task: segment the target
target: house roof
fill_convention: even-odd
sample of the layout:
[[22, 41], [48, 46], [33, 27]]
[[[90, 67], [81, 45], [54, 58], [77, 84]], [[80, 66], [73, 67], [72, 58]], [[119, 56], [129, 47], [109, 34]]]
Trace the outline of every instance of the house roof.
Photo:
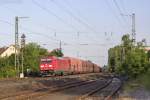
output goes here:
[[150, 51], [150, 46], [147, 46], [143, 49], [146, 51]]
[[0, 48], [0, 55], [6, 50], [9, 48], [7, 47], [4, 47]]

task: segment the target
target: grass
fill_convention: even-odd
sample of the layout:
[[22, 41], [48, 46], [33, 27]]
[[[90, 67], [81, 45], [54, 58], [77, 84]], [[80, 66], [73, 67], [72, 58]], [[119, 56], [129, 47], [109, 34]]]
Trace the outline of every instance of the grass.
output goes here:
[[150, 90], [150, 71], [147, 72], [147, 73], [140, 76], [139, 75], [138, 82], [143, 86], [144, 86], [145, 89]]
[[123, 91], [127, 93], [131, 93], [129, 92], [133, 91], [139, 87], [140, 87], [140, 83], [139, 85], [138, 82], [135, 80], [131, 80], [127, 82], [126, 82], [123, 87]]
[[144, 74], [139, 76], [135, 79], [131, 79], [127, 82], [124, 84], [123, 89], [124, 91], [128, 93], [135, 90], [136, 89], [140, 87], [141, 87], [149, 91], [150, 91], [150, 69], [148, 72]]

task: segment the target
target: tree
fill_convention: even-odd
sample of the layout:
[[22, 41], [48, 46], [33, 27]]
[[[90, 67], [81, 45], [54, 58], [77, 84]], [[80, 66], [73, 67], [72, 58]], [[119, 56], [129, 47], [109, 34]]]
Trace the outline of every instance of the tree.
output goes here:
[[136, 47], [133, 45], [132, 38], [131, 40], [128, 34], [122, 37], [122, 44], [118, 45], [120, 46], [116, 46], [113, 48], [109, 49], [109, 61], [108, 59], [109, 66], [110, 68], [114, 68], [114, 71], [119, 74], [126, 75], [128, 75], [130, 77], [135, 77], [143, 73], [144, 72], [146, 72], [148, 68], [148, 56], [145, 52], [143, 48], [144, 47], [142, 42], [138, 42]]
[[148, 60], [150, 61], [150, 49], [147, 53]]
[[42, 48], [38, 45], [35, 43], [30, 43], [26, 45], [24, 49], [24, 63], [25, 69], [29, 68], [35, 71], [38, 71], [39, 69], [39, 62], [41, 57], [43, 56], [47, 56], [48, 54], [47, 50], [43, 48]]
[[[40, 58], [44, 56], [48, 56], [49, 54], [47, 50], [48, 49], [45, 49], [41, 47], [39, 47], [41, 46], [35, 43], [30, 43], [26, 45], [25, 46], [25, 47], [21, 49], [25, 49], [23, 50], [24, 52], [24, 68], [25, 70], [23, 71], [26, 71], [26, 69], [30, 69], [35, 72], [38, 72], [39, 68], [40, 60]], [[16, 76], [16, 73], [14, 65], [14, 60], [15, 56], [13, 53], [12, 55], [8, 57], [0, 58], [0, 77], [7, 77]], [[19, 55], [19, 59], [20, 63], [21, 64], [21, 52]], [[58, 52], [57, 50], [57, 54], [60, 56], [61, 56], [61, 52], [60, 51]], [[21, 69], [21, 65], [19, 67], [20, 67], [20, 71]]]
[[15, 55], [13, 53], [12, 55], [8, 57], [0, 58], [0, 77], [11, 77], [16, 76], [16, 73], [14, 65], [14, 59]]
[[62, 57], [63, 55], [62, 50], [60, 49], [55, 49], [48, 54], [50, 56]]

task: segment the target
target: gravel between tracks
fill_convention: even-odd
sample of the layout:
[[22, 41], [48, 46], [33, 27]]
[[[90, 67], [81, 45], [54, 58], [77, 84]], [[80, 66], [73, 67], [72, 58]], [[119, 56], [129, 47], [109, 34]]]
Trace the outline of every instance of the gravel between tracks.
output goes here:
[[[7, 97], [10, 97], [17, 94], [20, 94], [27, 91], [31, 91], [35, 90], [39, 88], [44, 88], [57, 86], [63, 84], [67, 82], [74, 82], [86, 79], [88, 76], [89, 80], [91, 77], [91, 79], [98, 78], [99, 76], [99, 74], [93, 74], [85, 75], [87, 74], [83, 75], [85, 74], [81, 75], [71, 76], [71, 78], [67, 76], [66, 77], [61, 79], [62, 78], [57, 77], [59, 78], [40, 78], [42, 79], [34, 78], [23, 79], [15, 80], [17, 79], [5, 80], [0, 80], [0, 99]], [[14, 100], [13, 98], [12, 100]]]
[[101, 87], [105, 84], [107, 83], [108, 79], [100, 79], [98, 80], [97, 80], [94, 82], [90, 84], [83, 85], [71, 88], [61, 91], [60, 91], [56, 93], [51, 93], [44, 96], [38, 97], [31, 100], [60, 100], [61, 97], [61, 100], [78, 100], [78, 97], [83, 95], [93, 90], [94, 89]]

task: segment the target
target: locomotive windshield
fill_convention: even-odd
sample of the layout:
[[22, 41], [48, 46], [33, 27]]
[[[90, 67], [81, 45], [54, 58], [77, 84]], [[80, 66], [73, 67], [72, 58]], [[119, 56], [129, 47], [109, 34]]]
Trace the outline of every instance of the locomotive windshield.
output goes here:
[[53, 61], [50, 59], [41, 59], [41, 63], [51, 63]]

